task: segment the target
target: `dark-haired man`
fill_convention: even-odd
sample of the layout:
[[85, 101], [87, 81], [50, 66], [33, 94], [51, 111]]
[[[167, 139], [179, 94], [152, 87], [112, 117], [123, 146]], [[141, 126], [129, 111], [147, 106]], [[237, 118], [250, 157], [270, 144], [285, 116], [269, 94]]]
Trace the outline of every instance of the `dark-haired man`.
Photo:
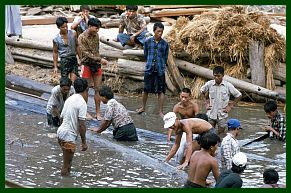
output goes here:
[[102, 103], [107, 104], [106, 112], [105, 110], [104, 118], [99, 128], [91, 128], [92, 131], [97, 131], [95, 132], [100, 133], [107, 129], [111, 123], [113, 123], [112, 124], [114, 128], [113, 134], [114, 138], [115, 139], [119, 141], [138, 141], [138, 138], [135, 126], [134, 125], [133, 121], [125, 107], [120, 103], [114, 99], [114, 94], [110, 87], [104, 86], [102, 86], [99, 92], [101, 99]]
[[62, 123], [60, 127], [58, 128], [57, 133], [58, 142], [63, 152], [63, 166], [61, 172], [61, 176], [65, 176], [69, 175], [71, 168], [72, 162], [76, 148], [76, 141], [78, 136], [82, 137], [81, 138], [81, 151], [86, 151], [88, 147], [86, 141], [86, 118], [88, 95], [88, 84], [86, 79], [81, 78], [77, 78], [74, 82], [74, 88], [76, 93], [67, 99], [64, 105], [61, 115], [61, 119]]
[[60, 58], [60, 63], [61, 77], [65, 77], [69, 76], [73, 83], [78, 76], [79, 76], [78, 69], [78, 63], [76, 55], [80, 56], [80, 52], [78, 47], [77, 36], [75, 31], [73, 30], [68, 30], [68, 20], [64, 17], [58, 17], [56, 20], [56, 24], [58, 28], [60, 31], [59, 32], [53, 40], [53, 63], [54, 67], [53, 71], [53, 75], [56, 76], [58, 69], [57, 65], [58, 63], [58, 58]]
[[90, 18], [88, 21], [88, 29], [81, 34], [78, 38], [78, 40], [80, 48], [81, 55], [80, 60], [81, 60], [81, 64], [84, 65], [83, 70], [82, 77], [86, 79], [87, 79], [88, 83], [91, 77], [92, 77], [94, 82], [94, 86], [95, 94], [94, 96], [96, 112], [96, 116], [97, 120], [101, 120], [102, 118], [100, 112], [100, 104], [99, 87], [101, 86], [102, 78], [102, 73], [101, 64], [105, 65], [109, 62], [105, 59], [100, 57], [99, 50], [99, 36], [98, 32], [100, 27], [101, 27], [101, 21], [96, 18]]
[[[142, 47], [144, 44], [146, 38], [146, 34], [148, 33], [145, 19], [144, 18], [141, 14], [137, 14], [138, 6], [136, 5], [127, 5], [126, 8], [126, 12], [121, 14], [121, 17], [119, 27], [119, 33], [117, 36], [117, 41], [119, 41], [120, 42], [122, 46], [128, 45], [130, 46], [134, 46], [133, 50], [134, 49], [137, 49]], [[125, 28], [127, 33], [123, 33]]]
[[188, 178], [186, 183], [184, 187], [187, 188], [205, 188], [207, 183], [206, 180], [208, 176], [211, 171], [216, 181], [217, 181], [219, 174], [219, 170], [218, 163], [215, 157], [215, 153], [217, 149], [220, 140], [219, 136], [214, 133], [207, 133], [201, 137], [201, 143], [200, 141], [201, 149], [202, 150], [196, 151], [192, 154], [189, 166], [188, 174]]
[[[216, 66], [213, 70], [214, 79], [207, 82], [202, 86], [200, 90], [204, 99], [205, 105], [206, 110], [209, 117], [209, 121], [215, 129], [216, 124], [218, 126], [218, 135], [223, 134], [225, 130], [227, 118], [230, 111], [237, 103], [241, 98], [242, 95], [232, 84], [225, 80], [223, 80], [224, 74], [224, 68], [221, 66]], [[230, 95], [233, 95], [235, 98], [233, 103], [229, 103]]]
[[142, 97], [142, 107], [136, 110], [139, 114], [144, 112], [146, 108], [147, 98], [148, 100], [148, 94], [151, 93], [158, 94], [159, 114], [162, 118], [164, 116], [163, 111], [163, 107], [165, 98], [166, 86], [165, 77], [165, 73], [168, 56], [169, 50], [169, 46], [167, 42], [162, 38], [162, 36], [164, 29], [164, 25], [160, 22], [158, 22], [153, 25], [154, 36], [147, 39], [144, 46], [144, 55], [146, 60], [146, 64], [144, 74], [144, 91]]
[[270, 125], [265, 127], [265, 131], [269, 132], [269, 136], [272, 138], [275, 138], [279, 140], [284, 141], [286, 140], [286, 132], [285, 119], [284, 115], [280, 113], [277, 109], [277, 104], [275, 101], [271, 100], [271, 101], [266, 102], [264, 106], [264, 110], [267, 116], [271, 121]]
[[88, 20], [91, 18], [95, 18], [95, 16], [88, 14], [90, 13], [90, 9], [88, 5], [81, 5], [80, 7], [80, 11], [81, 11], [78, 16], [75, 17], [73, 22], [71, 26], [71, 29], [76, 31], [78, 36], [82, 33], [87, 29], [88, 29]]
[[46, 110], [47, 112], [47, 117], [48, 125], [56, 127], [59, 127], [60, 125], [60, 115], [64, 105], [66, 99], [75, 93], [75, 91], [72, 85], [72, 81], [67, 77], [62, 77], [60, 80], [60, 84], [54, 87], [51, 91], [51, 95], [48, 101]]

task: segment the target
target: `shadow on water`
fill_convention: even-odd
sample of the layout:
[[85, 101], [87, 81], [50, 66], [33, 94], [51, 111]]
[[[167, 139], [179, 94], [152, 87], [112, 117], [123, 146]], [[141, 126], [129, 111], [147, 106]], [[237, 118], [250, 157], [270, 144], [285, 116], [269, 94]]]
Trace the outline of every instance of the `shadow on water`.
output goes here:
[[[112, 139], [112, 127], [98, 135], [90, 131], [86, 132], [89, 149], [85, 152], [81, 152], [79, 146], [74, 157], [71, 176], [65, 178], [60, 176], [60, 169], [62, 165], [62, 153], [56, 139], [55, 130], [46, 126], [45, 102], [33, 99], [33, 106], [29, 97], [13, 96], [6, 92], [5, 104], [6, 109], [5, 120], [5, 177], [24, 185], [35, 187], [168, 187], [172, 188], [182, 187], [188, 175], [183, 171], [175, 170], [174, 158], [170, 161], [170, 165], [162, 162], [174, 141], [167, 145], [166, 138], [166, 131], [163, 127], [162, 120], [157, 114], [157, 105], [155, 97], [149, 97], [147, 112], [141, 115], [131, 113], [137, 127], [139, 142], [117, 142]], [[285, 145], [275, 140], [265, 139], [264, 141], [256, 142], [240, 149], [248, 155], [248, 167], [242, 175], [245, 187], [258, 187], [263, 184], [262, 173], [266, 167], [274, 167], [280, 174], [280, 183], [286, 183], [286, 155]], [[243, 129], [239, 137], [240, 143], [246, 139], [255, 137], [257, 132], [261, 132], [261, 127], [268, 123], [261, 106], [257, 105], [249, 107], [236, 107], [229, 116], [241, 119]], [[131, 98], [119, 97], [118, 100], [122, 102], [131, 112], [138, 108], [141, 100], [140, 98]], [[169, 98], [165, 107], [165, 112], [171, 111], [172, 107], [178, 100]], [[98, 122], [90, 121], [87, 126], [97, 126]], [[103, 110], [105, 105], [102, 105]]]

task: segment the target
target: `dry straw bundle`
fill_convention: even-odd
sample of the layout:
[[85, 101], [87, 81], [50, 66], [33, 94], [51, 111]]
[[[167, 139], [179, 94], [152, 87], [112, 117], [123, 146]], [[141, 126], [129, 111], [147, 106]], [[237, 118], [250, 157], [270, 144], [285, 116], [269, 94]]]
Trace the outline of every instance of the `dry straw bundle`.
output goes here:
[[266, 68], [266, 72], [267, 88], [274, 89], [274, 83], [272, 73], [272, 68], [277, 65], [279, 61], [285, 60], [286, 50], [286, 45], [285, 41], [275, 30], [270, 27], [270, 21], [267, 16], [262, 13], [246, 13], [242, 7], [235, 6], [230, 9], [225, 9], [219, 12], [207, 12], [195, 17], [190, 21], [188, 18], [180, 17], [171, 31], [166, 36], [174, 55], [178, 52], [183, 51], [190, 55], [193, 61], [191, 62], [200, 63], [198, 61], [206, 52], [209, 56], [209, 62], [208, 67], [211, 68], [216, 65], [224, 65], [226, 69], [226, 74], [238, 78], [242, 78], [246, 77], [246, 72], [248, 65], [248, 59], [249, 43], [252, 41], [259, 41], [263, 43], [265, 47], [265, 51], [264, 60]]

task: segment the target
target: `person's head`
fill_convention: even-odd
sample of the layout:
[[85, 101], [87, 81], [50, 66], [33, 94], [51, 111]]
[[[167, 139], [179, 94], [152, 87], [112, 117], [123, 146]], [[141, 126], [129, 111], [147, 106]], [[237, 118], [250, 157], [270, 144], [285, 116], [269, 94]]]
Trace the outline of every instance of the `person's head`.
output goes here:
[[137, 13], [138, 7], [137, 5], [127, 5], [126, 8], [127, 15], [130, 19], [136, 17]]
[[159, 40], [160, 38], [161, 40], [162, 36], [164, 29], [164, 25], [160, 22], [156, 22], [153, 27], [153, 30], [155, 39]]
[[215, 156], [215, 154], [219, 141], [220, 143], [220, 138], [217, 134], [208, 132], [209, 133], [206, 133], [201, 136], [200, 143], [199, 143], [202, 148], [209, 151], [210, 155]]
[[271, 101], [266, 102], [264, 106], [264, 110], [268, 118], [271, 119], [275, 117], [277, 109], [277, 103], [273, 100], [269, 100]]
[[90, 18], [88, 21], [88, 26], [89, 32], [90, 34], [94, 34], [98, 32], [100, 27], [101, 27], [101, 21], [99, 19], [95, 18]]
[[71, 85], [72, 85], [72, 81], [67, 77], [61, 77], [60, 79], [60, 83], [61, 93], [65, 95], [69, 93]]
[[277, 184], [277, 183], [279, 179], [279, 175], [277, 171], [275, 169], [269, 168], [270, 169], [266, 169], [263, 174], [264, 182], [266, 184]]
[[82, 14], [86, 15], [88, 18], [90, 10], [90, 9], [88, 5], [81, 5], [80, 8], [80, 12], [81, 10]]
[[61, 33], [66, 33], [68, 29], [67, 22], [68, 24], [68, 22], [67, 18], [63, 17], [58, 17], [56, 20], [56, 24]]
[[163, 119], [164, 123], [164, 128], [173, 129], [177, 128], [176, 127], [175, 124], [177, 117], [175, 113], [173, 112], [168, 112], [168, 113], [164, 115]]
[[180, 100], [182, 104], [187, 104], [189, 102], [191, 95], [191, 90], [188, 88], [183, 88], [180, 94]]
[[221, 66], [216, 66], [215, 68], [214, 66], [213, 73], [214, 79], [216, 83], [216, 84], [220, 84], [222, 82], [224, 74], [224, 68]]
[[208, 122], [208, 118], [207, 114], [203, 113], [199, 113], [195, 115], [195, 119], [196, 118], [202, 119]]
[[87, 92], [88, 94], [88, 87], [89, 89], [88, 84], [88, 83], [86, 79], [82, 78], [77, 78], [74, 82], [74, 88], [77, 94], [78, 93], [85, 93]]
[[108, 101], [109, 100], [113, 98], [114, 96], [114, 94], [110, 87], [106, 86], [102, 86], [99, 91], [100, 98], [102, 102], [106, 104]]
[[241, 174], [245, 169], [246, 167], [247, 161], [247, 157], [244, 153], [240, 152], [236, 154], [235, 154], [232, 159], [232, 166], [231, 170], [235, 173]]
[[240, 121], [237, 119], [228, 119], [227, 124], [228, 131], [231, 132], [236, 138], [239, 134], [241, 128], [242, 130], [241, 126]]

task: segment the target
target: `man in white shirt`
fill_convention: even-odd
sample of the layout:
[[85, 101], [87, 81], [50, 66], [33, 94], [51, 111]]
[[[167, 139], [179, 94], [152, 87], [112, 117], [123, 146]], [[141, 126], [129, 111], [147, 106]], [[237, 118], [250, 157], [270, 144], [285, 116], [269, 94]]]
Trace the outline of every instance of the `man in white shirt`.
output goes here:
[[61, 176], [65, 176], [69, 175], [71, 169], [72, 161], [74, 154], [76, 150], [76, 141], [79, 134], [81, 138], [81, 151], [86, 151], [88, 147], [86, 143], [86, 118], [88, 95], [88, 85], [87, 80], [81, 78], [77, 78], [74, 82], [74, 86], [76, 93], [66, 100], [61, 115], [62, 124], [57, 131], [58, 142], [62, 149], [63, 153], [63, 166], [61, 172]]
[[48, 101], [47, 106], [47, 117], [48, 125], [56, 127], [59, 127], [60, 125], [60, 114], [63, 108], [66, 99], [75, 93], [75, 90], [72, 85], [72, 81], [67, 77], [62, 77], [60, 80], [60, 85], [55, 86], [52, 90], [51, 93], [51, 95]]

